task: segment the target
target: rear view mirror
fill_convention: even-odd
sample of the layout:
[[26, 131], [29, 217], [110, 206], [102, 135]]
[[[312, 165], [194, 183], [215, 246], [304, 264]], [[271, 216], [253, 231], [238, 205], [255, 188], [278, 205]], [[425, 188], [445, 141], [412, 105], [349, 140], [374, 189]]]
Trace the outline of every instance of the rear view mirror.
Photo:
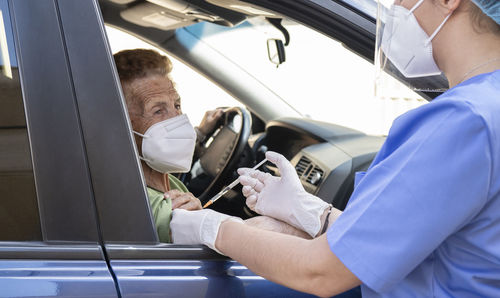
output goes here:
[[268, 39], [267, 42], [268, 57], [270, 61], [274, 64], [278, 66], [284, 62], [285, 62], [286, 58], [285, 51], [285, 47], [282, 40], [278, 39]]

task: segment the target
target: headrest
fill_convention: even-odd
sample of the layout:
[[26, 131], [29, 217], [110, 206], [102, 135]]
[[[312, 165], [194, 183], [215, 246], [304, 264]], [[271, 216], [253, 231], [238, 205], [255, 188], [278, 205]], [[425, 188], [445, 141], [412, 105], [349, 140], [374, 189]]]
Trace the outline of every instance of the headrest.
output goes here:
[[19, 73], [17, 68], [12, 68], [12, 79], [6, 76], [2, 73], [0, 73], [0, 128], [26, 127], [26, 124], [23, 106], [23, 100], [19, 78]]

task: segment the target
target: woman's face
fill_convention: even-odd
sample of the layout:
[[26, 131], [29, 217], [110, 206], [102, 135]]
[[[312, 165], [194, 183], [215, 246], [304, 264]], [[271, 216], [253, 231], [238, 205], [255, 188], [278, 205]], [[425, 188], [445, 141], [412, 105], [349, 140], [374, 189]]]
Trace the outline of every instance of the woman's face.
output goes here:
[[[142, 134], [146, 132], [148, 128], [157, 123], [174, 117], [182, 114], [180, 97], [175, 88], [172, 81], [168, 77], [154, 76], [135, 80], [130, 83], [129, 90], [133, 96], [134, 100], [128, 104], [128, 110], [133, 130]], [[135, 138], [140, 152], [142, 144], [142, 138]]]

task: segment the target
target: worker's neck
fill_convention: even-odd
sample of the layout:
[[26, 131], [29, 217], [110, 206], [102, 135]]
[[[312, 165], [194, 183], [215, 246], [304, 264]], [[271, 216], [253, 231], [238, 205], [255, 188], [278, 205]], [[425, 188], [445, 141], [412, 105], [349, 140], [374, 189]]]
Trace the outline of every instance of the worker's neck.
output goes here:
[[[434, 57], [440, 69], [442, 69], [449, 81], [450, 88], [474, 76], [484, 73], [490, 72], [500, 68], [500, 38], [496, 34], [483, 32], [479, 33], [475, 31], [467, 15], [454, 19], [450, 18], [450, 22], [455, 22], [454, 26], [444, 26], [443, 31], [438, 34], [433, 42]], [[494, 59], [499, 58], [499, 60]]]

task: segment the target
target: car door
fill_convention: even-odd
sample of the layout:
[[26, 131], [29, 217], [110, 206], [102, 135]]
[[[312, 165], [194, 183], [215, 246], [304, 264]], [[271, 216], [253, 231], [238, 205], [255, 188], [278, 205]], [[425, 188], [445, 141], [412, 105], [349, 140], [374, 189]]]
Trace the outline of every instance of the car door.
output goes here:
[[51, 0], [29, 1], [16, 1], [0, 0], [0, 260], [0, 297], [20, 297], [87, 296], [118, 297], [117, 288], [101, 247], [95, 205], [75, 91], [76, 87], [71, 75], [71, 71], [58, 2]]
[[[257, 276], [245, 267], [230, 259], [219, 255], [204, 246], [184, 246], [160, 243], [153, 222], [146, 193], [145, 186], [119, 82], [108, 45], [105, 39], [104, 26], [95, 1], [58, 1], [71, 70], [71, 76], [75, 83], [74, 89], [89, 168], [89, 173], [99, 221], [99, 227], [110, 267], [117, 280], [120, 293], [124, 297], [194, 297], [203, 296], [210, 297], [281, 296], [294, 297], [307, 295], [288, 289]], [[85, 17], [86, 22], [77, 21], [76, 15]]]
[[149, 207], [143, 178], [122, 94], [107, 41], [100, 11], [96, 0], [0, 0], [2, 63], [0, 102], [0, 172], [0, 221], [2, 227], [0, 241], [0, 296], [11, 297], [38, 296], [114, 296], [135, 297], [146, 296], [195, 297], [199, 296], [218, 297], [272, 296], [295, 297], [307, 295], [288, 289], [257, 276], [245, 267], [202, 246], [184, 246], [159, 243]]

